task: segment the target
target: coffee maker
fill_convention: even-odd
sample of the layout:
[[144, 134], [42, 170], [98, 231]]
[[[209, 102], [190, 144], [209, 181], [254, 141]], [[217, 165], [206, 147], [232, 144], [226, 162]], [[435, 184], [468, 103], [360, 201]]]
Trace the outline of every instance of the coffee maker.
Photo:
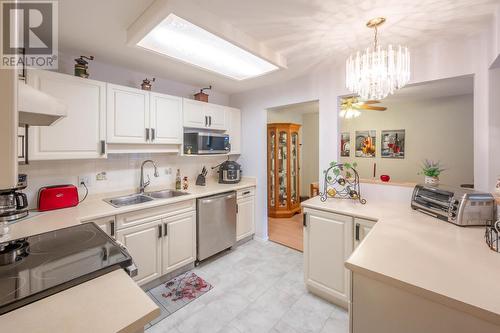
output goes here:
[[18, 183], [15, 188], [7, 189], [0, 189], [0, 222], [9, 222], [17, 220], [27, 216], [28, 214], [28, 202], [27, 197], [25, 193], [19, 192], [27, 187], [27, 174], [18, 174]]

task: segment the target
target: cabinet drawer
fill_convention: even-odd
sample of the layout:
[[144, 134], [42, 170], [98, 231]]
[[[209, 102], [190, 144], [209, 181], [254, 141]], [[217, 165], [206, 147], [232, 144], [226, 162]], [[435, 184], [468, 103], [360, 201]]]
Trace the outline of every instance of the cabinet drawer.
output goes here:
[[246, 197], [254, 196], [255, 194], [255, 187], [250, 187], [248, 188], [242, 189], [237, 191], [237, 198], [238, 200]]
[[144, 209], [128, 213], [117, 215], [116, 220], [117, 225], [117, 229], [121, 229], [141, 224], [149, 221], [152, 219], [159, 219], [167, 217], [173, 215], [195, 210], [196, 208], [195, 200], [187, 200], [179, 202], [156, 207], [147, 209]]
[[104, 217], [96, 219], [92, 219], [83, 221], [81, 222], [84, 223], [92, 222], [96, 224], [104, 231], [109, 235], [113, 237], [115, 237], [116, 231], [116, 220], [114, 215], [112, 216]]

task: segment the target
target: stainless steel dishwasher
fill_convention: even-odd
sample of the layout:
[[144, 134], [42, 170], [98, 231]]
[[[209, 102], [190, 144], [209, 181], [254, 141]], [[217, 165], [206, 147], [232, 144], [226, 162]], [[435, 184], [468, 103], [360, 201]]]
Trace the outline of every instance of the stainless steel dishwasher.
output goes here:
[[197, 260], [200, 261], [231, 247], [236, 243], [236, 227], [237, 211], [236, 192], [233, 191], [197, 199]]

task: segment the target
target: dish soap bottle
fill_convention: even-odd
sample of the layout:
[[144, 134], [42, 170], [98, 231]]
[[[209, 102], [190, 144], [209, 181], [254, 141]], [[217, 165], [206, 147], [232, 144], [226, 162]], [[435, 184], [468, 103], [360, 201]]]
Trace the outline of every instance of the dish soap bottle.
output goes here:
[[177, 190], [181, 190], [182, 182], [180, 171], [180, 169], [177, 169], [176, 177], [175, 188]]

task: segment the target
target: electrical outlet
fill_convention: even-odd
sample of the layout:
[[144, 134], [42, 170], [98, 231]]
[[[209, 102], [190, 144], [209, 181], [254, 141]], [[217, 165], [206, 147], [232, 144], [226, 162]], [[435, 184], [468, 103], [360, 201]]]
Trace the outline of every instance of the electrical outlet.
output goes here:
[[90, 181], [90, 177], [86, 175], [81, 175], [83, 176], [78, 176], [78, 187], [82, 187], [83, 186], [82, 183], [86, 184], [85, 185], [85, 186], [90, 187], [91, 186]]
[[104, 171], [101, 172], [97, 174], [96, 175], [96, 181], [102, 181], [107, 180], [107, 173]]
[[172, 168], [166, 168], [165, 171], [165, 175], [171, 175], [172, 173]]

